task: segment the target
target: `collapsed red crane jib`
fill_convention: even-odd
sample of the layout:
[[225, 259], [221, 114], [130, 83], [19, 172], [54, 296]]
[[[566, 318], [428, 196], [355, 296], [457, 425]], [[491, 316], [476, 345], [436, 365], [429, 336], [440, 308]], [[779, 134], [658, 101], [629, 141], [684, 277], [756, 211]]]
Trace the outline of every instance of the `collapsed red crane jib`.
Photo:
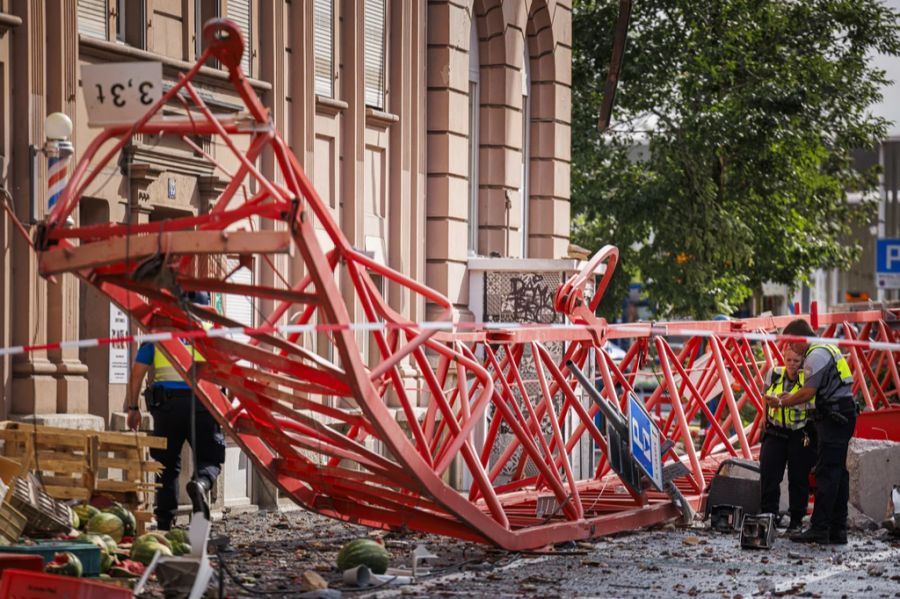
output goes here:
[[[673, 483], [692, 509], [701, 509], [710, 477], [723, 458], [756, 456], [762, 414], [759, 388], [765, 369], [782, 361], [780, 341], [754, 341], [734, 333], [775, 331], [790, 317], [764, 317], [739, 321], [608, 324], [594, 312], [616, 265], [618, 250], [607, 245], [557, 291], [553, 306], [573, 327], [534, 326], [446, 331], [411, 320], [386, 304], [373, 275], [416, 297], [441, 308], [439, 320], [452, 321], [454, 310], [448, 298], [364, 255], [348, 243], [294, 155], [269, 122], [269, 114], [240, 71], [241, 35], [234, 23], [218, 18], [204, 27], [207, 50], [187, 73], [136, 123], [104, 129], [84, 152], [61, 198], [41, 227], [37, 245], [41, 274], [72, 273], [104, 293], [147, 331], [212, 329], [242, 325], [214, 311], [190, 306], [178, 299], [182, 290], [203, 289], [269, 303], [274, 307], [263, 324], [327, 325], [315, 336], [301, 326], [289, 333], [267, 332], [242, 342], [218, 335], [199, 336], [192, 341], [207, 361], [192, 370], [189, 350], [176, 339], [159, 344], [217, 420], [267, 478], [302, 507], [335, 518], [384, 529], [411, 529], [523, 549], [609, 534], [665, 521], [680, 515], [669, 494], [624, 482], [611, 465], [608, 433], [597, 424], [599, 407], [574, 380], [573, 367], [593, 376], [605, 407], [623, 413], [638, 381], [656, 380], [644, 403], [665, 438], [674, 441], [662, 457], [663, 466], [681, 463], [685, 469]], [[193, 148], [192, 135], [215, 136], [221, 156], [204, 155], [228, 182], [210, 212], [146, 225], [112, 223], [83, 227], [65, 225], [90, 183], [138, 132], [172, 136]], [[895, 411], [899, 386], [896, 352], [859, 344], [849, 349], [855, 389], [872, 413]], [[827, 337], [895, 343], [894, 312], [871, 311], [817, 315]], [[248, 114], [215, 117], [191, 83], [201, 65], [212, 56], [225, 65]], [[279, 284], [237, 284], [230, 275], [258, 256]], [[615, 361], [606, 350], [607, 339], [630, 341], [626, 357]], [[255, 165], [263, 150], [275, 156], [275, 172], [264, 173]], [[181, 117], [161, 117], [162, 106], [184, 109]], [[345, 324], [372, 323], [366, 336]], [[239, 256], [236, 267], [223, 267], [224, 256]], [[370, 360], [364, 361], [361, 343], [369, 344]], [[587, 292], [602, 273], [592, 298]], [[682, 333], [680, 348], [669, 341]], [[302, 273], [292, 281], [283, 272]], [[338, 287], [338, 265], [345, 285]]]

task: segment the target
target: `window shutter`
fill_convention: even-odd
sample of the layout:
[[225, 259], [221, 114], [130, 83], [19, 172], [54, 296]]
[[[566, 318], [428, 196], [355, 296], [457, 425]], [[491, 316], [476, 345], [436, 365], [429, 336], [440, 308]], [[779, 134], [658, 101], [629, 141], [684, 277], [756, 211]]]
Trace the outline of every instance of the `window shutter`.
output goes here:
[[[228, 293], [225, 297], [225, 317], [238, 322], [245, 326], [254, 326], [254, 309], [252, 297]], [[227, 263], [228, 271], [234, 273], [226, 280], [231, 283], [253, 285], [253, 273], [246, 267], [241, 268], [238, 259], [228, 258]], [[237, 342], [244, 343], [249, 342], [249, 337], [242, 333], [231, 338]]]
[[314, 9], [314, 46], [315, 68], [315, 94], [323, 96], [334, 97], [333, 88], [333, 0], [315, 0]]
[[384, 109], [385, 53], [385, 0], [365, 0], [365, 9], [364, 13], [365, 23], [364, 29], [365, 33], [365, 104], [380, 109]]
[[107, 26], [108, 28], [108, 15], [107, 0], [78, 0], [77, 7], [77, 18], [78, 32], [84, 35], [104, 40], [108, 40]]
[[228, 0], [227, 5], [227, 17], [237, 24], [244, 38], [245, 48], [241, 66], [245, 75], [251, 76], [252, 52], [252, 41], [251, 14], [252, 0]]

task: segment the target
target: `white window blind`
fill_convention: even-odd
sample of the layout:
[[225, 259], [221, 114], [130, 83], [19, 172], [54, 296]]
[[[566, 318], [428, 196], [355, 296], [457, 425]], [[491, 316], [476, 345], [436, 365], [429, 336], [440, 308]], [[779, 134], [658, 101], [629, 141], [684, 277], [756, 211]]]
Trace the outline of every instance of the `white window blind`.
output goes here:
[[252, 52], [252, 0], [227, 0], [227, 17], [237, 24], [244, 38], [245, 47], [241, 66], [245, 75], [251, 76]]
[[365, 62], [365, 104], [378, 109], [384, 109], [385, 57], [385, 0], [365, 0], [364, 20], [365, 43], [364, 48]]
[[[238, 322], [245, 326], [254, 326], [254, 306], [252, 297], [228, 293], [225, 297], [225, 317]], [[253, 273], [246, 267], [238, 268], [240, 262], [236, 259], [228, 258], [227, 267], [232, 274], [227, 280], [232, 283], [249, 285], [253, 284]], [[236, 341], [242, 343], [250, 342], [248, 336], [241, 334], [230, 337]]]
[[78, 32], [85, 35], [104, 40], [108, 39], [107, 26], [108, 28], [108, 15], [107, 0], [78, 0], [77, 7], [77, 18]]
[[333, 35], [334, 31], [333, 22], [333, 0], [315, 0], [314, 7], [314, 47], [315, 69], [315, 94], [333, 98]]

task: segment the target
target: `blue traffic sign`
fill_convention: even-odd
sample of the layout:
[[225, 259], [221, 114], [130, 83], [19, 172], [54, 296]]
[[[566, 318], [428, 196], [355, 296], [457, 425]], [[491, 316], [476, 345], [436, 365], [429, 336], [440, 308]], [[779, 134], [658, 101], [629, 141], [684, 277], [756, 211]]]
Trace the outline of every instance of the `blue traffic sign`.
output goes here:
[[660, 432], [648, 413], [640, 399], [635, 394], [629, 394], [628, 403], [629, 447], [634, 459], [656, 488], [661, 491], [663, 489], [660, 444]]
[[900, 274], [900, 239], [876, 239], [876, 273], [882, 274]]

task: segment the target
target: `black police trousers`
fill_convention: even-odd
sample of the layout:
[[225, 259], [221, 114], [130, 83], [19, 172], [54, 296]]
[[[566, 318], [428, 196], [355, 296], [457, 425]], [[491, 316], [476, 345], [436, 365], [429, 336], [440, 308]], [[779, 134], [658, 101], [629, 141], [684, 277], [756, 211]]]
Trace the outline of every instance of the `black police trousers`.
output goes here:
[[847, 422], [839, 422], [826, 416], [816, 421], [818, 440], [818, 458], [816, 466], [816, 484], [815, 505], [811, 520], [811, 528], [821, 531], [845, 531], [847, 527], [849, 492], [849, 474], [846, 465], [849, 443], [854, 431], [856, 422], [856, 412], [840, 412]]
[[[792, 522], [799, 522], [805, 516], [809, 501], [809, 474], [816, 461], [816, 436], [814, 431], [804, 429], [794, 430], [775, 427], [768, 422], [760, 450], [760, 481], [761, 485], [760, 512], [778, 514], [780, 501], [780, 486], [787, 466], [788, 473], [789, 513]], [[808, 445], [804, 446], [804, 436], [808, 437]]]
[[225, 460], [225, 439], [219, 425], [197, 398], [195, 415], [196, 435], [196, 447], [192, 445], [191, 424], [191, 390], [169, 390], [164, 394], [154, 388], [153, 399], [148, 401], [150, 413], [153, 417], [153, 434], [167, 438], [167, 449], [151, 449], [151, 457], [162, 464], [164, 469], [157, 477], [157, 482], [161, 485], [156, 494], [155, 514], [160, 528], [170, 527], [175, 518], [178, 505], [177, 484], [181, 469], [181, 450], [185, 442], [189, 443], [196, 456], [198, 478], [203, 477], [214, 483]]

